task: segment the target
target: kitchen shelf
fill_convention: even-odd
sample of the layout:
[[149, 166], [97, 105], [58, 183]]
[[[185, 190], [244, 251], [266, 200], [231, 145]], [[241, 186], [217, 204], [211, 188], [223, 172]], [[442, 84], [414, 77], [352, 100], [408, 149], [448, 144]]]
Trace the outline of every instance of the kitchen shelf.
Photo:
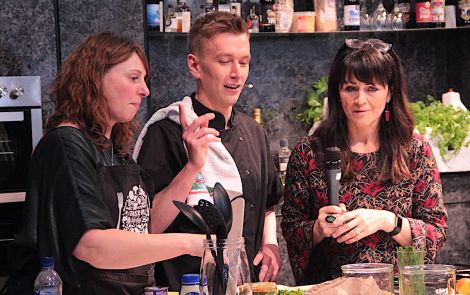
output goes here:
[[[417, 33], [448, 32], [470, 31], [470, 26], [466, 27], [448, 28], [420, 28], [397, 30], [384, 30], [378, 31], [374, 30], [358, 31], [343, 31], [323, 32], [301, 33], [277, 33], [273, 32], [259, 33], [251, 33], [249, 37], [253, 39], [270, 38], [297, 38], [317, 36], [326, 35], [358, 35], [377, 36], [391, 34], [413, 34]], [[146, 32], [149, 39], [166, 37], [171, 38], [187, 38], [188, 33], [174, 32]]]

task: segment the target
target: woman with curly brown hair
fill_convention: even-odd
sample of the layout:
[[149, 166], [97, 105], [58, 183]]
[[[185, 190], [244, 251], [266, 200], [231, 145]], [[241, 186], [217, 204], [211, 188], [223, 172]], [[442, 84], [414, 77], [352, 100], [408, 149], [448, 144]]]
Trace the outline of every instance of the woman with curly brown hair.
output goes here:
[[25, 206], [25, 211], [22, 230], [15, 243], [14, 256], [16, 267], [8, 286], [8, 294], [32, 294], [34, 278], [40, 270], [39, 259], [45, 256], [54, 256], [56, 269], [63, 281], [63, 294], [143, 294], [144, 288], [154, 283], [153, 262], [171, 258], [184, 254], [201, 256], [203, 236], [199, 235], [165, 234], [151, 234], [151, 221], [155, 222], [156, 218], [152, 219], [153, 186], [128, 154], [136, 125], [134, 119], [142, 99], [150, 93], [145, 81], [148, 74], [148, 63], [142, 48], [130, 39], [110, 33], [99, 33], [89, 37], [70, 55], [61, 68], [51, 88], [51, 98], [57, 107], [48, 122], [46, 133], [33, 153]]
[[[426, 250], [426, 263], [433, 262], [446, 237], [446, 210], [444, 206], [439, 173], [429, 144], [413, 132], [414, 121], [409, 106], [403, 70], [398, 57], [391, 45], [377, 39], [360, 40], [356, 39], [347, 39], [336, 55], [330, 72], [328, 84], [328, 110], [326, 116], [312, 136], [303, 138], [295, 147], [288, 165], [284, 197], [282, 229], [287, 242], [289, 255], [297, 284], [319, 283], [341, 275], [341, 265], [352, 263], [396, 263], [396, 247], [409, 245]], [[328, 205], [325, 166], [325, 150], [329, 147], [339, 147], [340, 151], [342, 176], [339, 191], [340, 206]]]

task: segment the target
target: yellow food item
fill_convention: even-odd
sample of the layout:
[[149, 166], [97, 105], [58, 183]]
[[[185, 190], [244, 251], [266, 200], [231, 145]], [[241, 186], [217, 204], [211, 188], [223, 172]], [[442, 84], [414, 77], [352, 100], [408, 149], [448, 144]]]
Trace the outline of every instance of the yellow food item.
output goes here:
[[456, 284], [456, 290], [458, 294], [466, 295], [470, 295], [470, 278], [462, 278], [458, 280]]
[[275, 282], [259, 282], [257, 283], [253, 283], [252, 285], [252, 289], [253, 295], [273, 295], [277, 294], [277, 286]]

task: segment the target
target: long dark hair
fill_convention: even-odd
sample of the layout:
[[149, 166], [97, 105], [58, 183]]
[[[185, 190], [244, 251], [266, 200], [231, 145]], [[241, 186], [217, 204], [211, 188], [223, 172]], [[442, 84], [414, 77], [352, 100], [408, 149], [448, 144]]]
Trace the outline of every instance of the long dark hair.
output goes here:
[[393, 49], [389, 48], [383, 41], [375, 39], [362, 41], [363, 46], [356, 48], [350, 48], [345, 42], [335, 56], [330, 72], [328, 83], [328, 108], [327, 115], [313, 134], [321, 146], [315, 147], [321, 155], [325, 147], [332, 146], [338, 146], [342, 152], [342, 168], [344, 179], [350, 179], [354, 178], [352, 166], [350, 162], [351, 154], [346, 117], [340, 101], [340, 86], [353, 77], [364, 83], [379, 83], [383, 85], [388, 85], [391, 96], [391, 100], [388, 106], [390, 113], [390, 121], [386, 122], [383, 115], [379, 123], [379, 139], [380, 147], [378, 153], [378, 180], [382, 183], [389, 181], [394, 182], [411, 177], [408, 160], [408, 153], [411, 143], [413, 134], [414, 120], [410, 109], [403, 70], [399, 58]]
[[[102, 32], [90, 36], [67, 58], [61, 67], [50, 89], [50, 96], [55, 105], [55, 111], [49, 119], [46, 128], [46, 132], [65, 122], [77, 124], [87, 137], [99, 147], [103, 149], [108, 147], [107, 140], [105, 136], [109, 107], [102, 91], [102, 79], [105, 73], [112, 67], [127, 60], [134, 53], [138, 54], [145, 67], [147, 80], [149, 69], [148, 62], [142, 48], [132, 39], [107, 32]], [[131, 122], [117, 123], [113, 128], [111, 136], [118, 157], [125, 157], [129, 151], [133, 139], [133, 135], [139, 126], [135, 118]]]

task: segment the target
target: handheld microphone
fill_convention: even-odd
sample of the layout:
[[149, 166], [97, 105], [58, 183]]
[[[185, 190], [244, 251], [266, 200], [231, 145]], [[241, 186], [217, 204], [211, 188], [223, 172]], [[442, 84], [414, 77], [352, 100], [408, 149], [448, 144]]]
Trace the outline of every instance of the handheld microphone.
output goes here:
[[339, 205], [339, 180], [341, 179], [341, 175], [340, 162], [341, 164], [340, 156], [341, 152], [338, 147], [328, 147], [325, 151], [325, 163], [328, 191], [327, 190], [328, 200], [328, 205]]
[[[337, 147], [327, 147], [325, 150], [325, 170], [327, 181], [327, 189], [328, 205], [339, 205], [339, 181], [341, 178], [341, 170], [340, 166], [341, 162], [340, 155], [341, 157], [341, 150]], [[329, 215], [325, 218], [327, 222], [332, 223], [336, 219], [333, 215]]]

